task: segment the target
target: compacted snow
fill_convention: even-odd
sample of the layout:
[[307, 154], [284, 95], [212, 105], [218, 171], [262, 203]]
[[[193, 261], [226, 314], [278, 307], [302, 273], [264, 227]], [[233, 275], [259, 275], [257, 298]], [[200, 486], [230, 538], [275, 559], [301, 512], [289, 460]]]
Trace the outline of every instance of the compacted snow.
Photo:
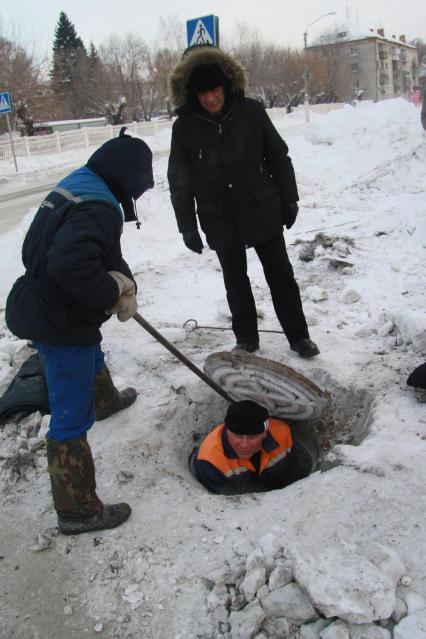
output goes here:
[[[129, 639], [298, 638], [319, 639], [420, 639], [426, 637], [426, 572], [425, 568], [426, 392], [406, 387], [406, 376], [426, 358], [425, 268], [426, 220], [426, 136], [421, 127], [419, 110], [401, 98], [373, 105], [345, 106], [302, 127], [304, 114], [273, 111], [271, 116], [288, 143], [301, 193], [301, 209], [296, 225], [285, 234], [313, 338], [322, 351], [312, 362], [299, 359], [280, 335], [263, 333], [259, 355], [293, 367], [330, 394], [330, 407], [319, 424], [312, 424], [321, 444], [321, 468], [310, 477], [284, 490], [228, 498], [208, 494], [189, 474], [186, 463], [189, 452], [209, 429], [222, 421], [227, 404], [132, 320], [122, 325], [114, 317], [102, 330], [108, 363], [118, 386], [132, 385], [140, 392], [137, 402], [129, 409], [93, 426], [89, 436], [95, 458], [99, 494], [104, 501], [127, 500], [134, 508], [130, 520], [118, 529], [69, 538], [57, 536], [42, 442], [49, 418], [34, 415], [17, 425], [6, 425], [0, 432], [1, 535], [0, 637], [8, 639], [110, 637]], [[143, 226], [125, 225], [123, 251], [137, 279], [139, 312], [201, 369], [208, 354], [233, 347], [233, 333], [205, 329], [187, 333], [181, 326], [190, 317], [207, 326], [231, 326], [216, 254], [205, 248], [201, 256], [187, 251], [177, 232], [166, 179], [169, 130], [147, 140], [155, 152], [155, 187], [138, 202]], [[35, 210], [31, 210], [18, 227], [0, 237], [3, 266], [0, 284], [0, 385], [3, 392], [30, 350], [6, 330], [3, 310], [8, 289], [22, 270], [19, 249]], [[248, 264], [263, 329], [279, 329], [258, 260], [251, 249]], [[87, 152], [22, 160], [20, 181], [47, 176], [66, 162], [85, 162]], [[15, 179], [10, 163], [0, 166], [3, 190], [12, 188]]]

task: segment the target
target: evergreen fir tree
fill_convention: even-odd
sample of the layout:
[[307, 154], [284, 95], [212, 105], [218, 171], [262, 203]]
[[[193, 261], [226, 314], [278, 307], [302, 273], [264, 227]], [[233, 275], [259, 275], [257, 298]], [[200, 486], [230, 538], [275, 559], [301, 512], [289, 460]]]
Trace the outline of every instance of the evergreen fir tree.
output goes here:
[[80, 37], [78, 37], [75, 27], [64, 12], [61, 12], [59, 18], [55, 31], [55, 39], [53, 45], [53, 54], [55, 55], [57, 52], [71, 49], [84, 48], [83, 42]]
[[100, 61], [99, 60], [99, 56], [96, 48], [92, 41], [90, 41], [88, 56], [89, 60], [90, 60], [91, 64], [95, 64]]
[[71, 87], [73, 79], [73, 69], [79, 56], [86, 56], [86, 52], [82, 40], [77, 34], [74, 26], [63, 11], [61, 12], [59, 18], [55, 31], [55, 37], [53, 45], [53, 64], [51, 73], [51, 77], [54, 91], [59, 94]]

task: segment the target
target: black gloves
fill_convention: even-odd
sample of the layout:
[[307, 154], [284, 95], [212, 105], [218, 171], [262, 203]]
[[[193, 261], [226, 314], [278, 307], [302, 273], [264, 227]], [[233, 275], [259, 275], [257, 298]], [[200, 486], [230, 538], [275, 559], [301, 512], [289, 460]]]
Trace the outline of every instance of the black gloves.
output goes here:
[[287, 229], [291, 228], [295, 222], [299, 209], [298, 205], [295, 201], [294, 203], [284, 203], [282, 207], [282, 217], [283, 223]]
[[189, 230], [182, 233], [183, 240], [187, 248], [194, 252], [201, 254], [202, 253], [203, 245], [200, 235], [197, 228], [194, 228]]

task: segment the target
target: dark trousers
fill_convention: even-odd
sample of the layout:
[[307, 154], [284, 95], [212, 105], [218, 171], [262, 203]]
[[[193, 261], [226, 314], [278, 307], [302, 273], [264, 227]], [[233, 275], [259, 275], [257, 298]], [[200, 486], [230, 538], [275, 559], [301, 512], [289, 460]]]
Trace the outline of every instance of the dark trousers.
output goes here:
[[[262, 265], [266, 281], [270, 290], [276, 315], [288, 340], [291, 345], [302, 339], [309, 337], [309, 334], [302, 306], [299, 289], [294, 276], [293, 269], [288, 257], [283, 234], [267, 242], [254, 247]], [[232, 326], [237, 342], [252, 342], [258, 340], [257, 319], [256, 307], [249, 278], [247, 274], [247, 260], [245, 248], [240, 250], [218, 251], [217, 253], [222, 269], [227, 298], [232, 317]]]

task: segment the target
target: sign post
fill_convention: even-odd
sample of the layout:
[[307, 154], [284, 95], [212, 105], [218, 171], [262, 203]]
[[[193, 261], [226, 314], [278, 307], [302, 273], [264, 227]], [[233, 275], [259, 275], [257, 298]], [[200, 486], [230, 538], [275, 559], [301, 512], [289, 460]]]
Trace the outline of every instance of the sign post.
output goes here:
[[6, 118], [9, 135], [12, 154], [16, 171], [18, 173], [18, 168], [12, 134], [10, 123], [9, 114], [12, 110], [10, 92], [2, 92], [0, 95], [0, 114], [5, 114]]
[[219, 20], [217, 16], [211, 15], [188, 20], [186, 23], [187, 29], [187, 41], [188, 47], [193, 46], [206, 45], [219, 46]]

